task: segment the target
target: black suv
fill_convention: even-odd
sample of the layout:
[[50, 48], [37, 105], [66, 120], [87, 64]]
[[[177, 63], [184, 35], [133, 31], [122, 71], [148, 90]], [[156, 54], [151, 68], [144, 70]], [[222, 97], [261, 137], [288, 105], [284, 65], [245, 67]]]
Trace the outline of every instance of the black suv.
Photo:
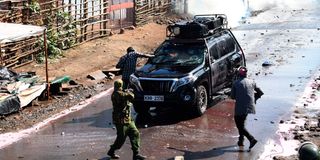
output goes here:
[[221, 90], [230, 87], [234, 78], [236, 69], [240, 66], [245, 66], [245, 59], [244, 54], [239, 44], [232, 33], [227, 27], [227, 19], [225, 15], [221, 14], [215, 14], [211, 15], [196, 15], [192, 21], [182, 22], [176, 23], [167, 27], [167, 39], [158, 47], [154, 53], [155, 57], [149, 59], [147, 63], [130, 76], [130, 84], [135, 92], [134, 108], [137, 113], [147, 113], [151, 107], [167, 106], [172, 107], [188, 107], [194, 110], [194, 113], [199, 116], [203, 114], [206, 110], [208, 102]]

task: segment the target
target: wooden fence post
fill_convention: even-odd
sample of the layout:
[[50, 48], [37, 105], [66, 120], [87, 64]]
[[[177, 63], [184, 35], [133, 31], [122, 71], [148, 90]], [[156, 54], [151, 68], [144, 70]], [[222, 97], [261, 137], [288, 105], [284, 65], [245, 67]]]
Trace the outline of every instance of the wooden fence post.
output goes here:
[[84, 18], [83, 16], [85, 24], [83, 25], [85, 25], [84, 30], [84, 40], [87, 40], [87, 31], [88, 17], [88, 0], [84, 0]]
[[2, 55], [1, 44], [0, 45], [0, 58], [1, 66], [4, 66], [3, 63]]
[[81, 12], [79, 14], [80, 18], [79, 16], [80, 24], [80, 33], [81, 31], [80, 36], [81, 34], [80, 38], [80, 42], [84, 41], [83, 40], [83, 29], [84, 31], [83, 25], [84, 25], [82, 12], [83, 6], [83, 0], [80, 0], [80, 4], [79, 2], [80, 8], [79, 6], [80, 10], [79, 12]]
[[71, 4], [72, 4], [71, 0], [69, 0], [69, 4], [68, 9], [69, 16], [71, 16], [71, 9], [72, 11]]
[[102, 19], [102, 11], [103, 7], [102, 0], [99, 0], [99, 5], [100, 3], [99, 8], [99, 22], [100, 20], [99, 24], [100, 34], [101, 35], [104, 33], [101, 31], [102, 27], [102, 21], [101, 23]]
[[[64, 0], [61, 0], [61, 6], [64, 6], [65, 5]], [[65, 12], [65, 7], [62, 7], [62, 11]]]
[[104, 28], [103, 33], [103, 34], [107, 34], [106, 28], [107, 30], [107, 24], [106, 20], [107, 20], [108, 6], [107, 0], [103, 0], [103, 21], [104, 19], [103, 26], [103, 30]]
[[54, 13], [56, 17], [56, 30], [58, 34], [59, 31], [59, 23], [57, 13], [59, 10], [58, 11], [59, 4], [59, 0], [56, 0], [55, 8], [54, 11], [55, 9]]
[[136, 26], [137, 26], [137, 22], [136, 24], [137, 20], [137, 14], [136, 16], [137, 8], [137, 0], [133, 0], [133, 25]]
[[47, 91], [47, 100], [51, 99], [50, 98], [50, 87], [48, 72], [48, 56], [47, 45], [47, 41], [46, 30], [45, 28], [43, 33], [44, 39], [44, 45], [45, 59], [45, 63], [46, 75]]
[[91, 9], [92, 13], [91, 15], [92, 15], [91, 19], [92, 19], [90, 23], [92, 23], [91, 28], [91, 35], [93, 38], [94, 34], [94, 23], [93, 23], [95, 20], [94, 12], [95, 12], [94, 0], [91, 0], [92, 4], [91, 2], [92, 6], [91, 7], [92, 11]]

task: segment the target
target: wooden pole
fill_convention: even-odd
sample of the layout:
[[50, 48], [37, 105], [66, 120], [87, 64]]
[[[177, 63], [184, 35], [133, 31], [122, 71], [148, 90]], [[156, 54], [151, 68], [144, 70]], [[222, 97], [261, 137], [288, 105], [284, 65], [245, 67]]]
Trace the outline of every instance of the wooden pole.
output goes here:
[[100, 35], [102, 35], [102, 30], [101, 32], [102, 26], [102, 22], [101, 24], [102, 18], [102, 11], [103, 5], [102, 4], [102, 0], [99, 0], [99, 5], [100, 3], [99, 8], [99, 20], [100, 22], [99, 23]]
[[88, 0], [84, 0], [84, 17], [85, 21], [84, 34], [84, 39], [86, 42], [87, 38], [87, 30], [88, 18], [87, 20], [88, 16]]
[[[75, 0], [74, 3], [75, 3], [74, 8], [75, 20], [77, 23], [78, 19], [78, 10], [77, 12], [78, 8], [78, 4], [77, 1], [79, 0]], [[78, 26], [77, 28], [76, 26], [77, 30], [76, 28], [77, 36], [79, 34]], [[77, 38], [79, 37], [76, 37], [76, 42], [79, 43], [79, 41], [82, 42]]]
[[69, 0], [69, 2], [68, 6], [69, 4], [68, 9], [69, 16], [73, 15], [72, 14], [71, 11], [72, 9], [71, 4], [72, 4], [71, 0]]
[[80, 25], [80, 29], [81, 27], [80, 32], [81, 32], [80, 41], [81, 43], [83, 40], [83, 29], [84, 31], [83, 26], [84, 25], [82, 12], [84, 11], [82, 11], [83, 5], [83, 0], [80, 0], [80, 5], [79, 3], [80, 7], [79, 5], [80, 8], [80, 12], [79, 10], [80, 14], [80, 18], [79, 19], [81, 20]]
[[48, 75], [48, 56], [47, 45], [46, 30], [45, 28], [43, 35], [44, 33], [44, 45], [45, 59], [45, 63], [46, 75], [47, 91], [47, 100], [49, 100], [50, 94], [50, 87]]
[[136, 13], [137, 9], [137, 5], [136, 5], [138, 0], [134, 0], [133, 3], [134, 1], [133, 6], [133, 25], [136, 26], [137, 26], [137, 17]]
[[[113, 29], [114, 26], [116, 17], [115, 10], [112, 10], [112, 16], [113, 14], [112, 18], [111, 23], [110, 25], [112, 26]], [[110, 0], [113, 2], [108, 6], [111, 8], [111, 6], [115, 5], [114, 0]]]
[[3, 64], [2, 55], [1, 44], [0, 47], [0, 56], [1, 66], [5, 66]]
[[64, 0], [61, 0], [62, 2], [61, 1], [62, 11], [65, 12], [65, 9], [64, 4], [65, 6]]
[[104, 32], [103, 30], [104, 35], [108, 33], [106, 32], [107, 26], [107, 21], [106, 23], [107, 18], [108, 8], [107, 0], [103, 0], [103, 5], [104, 3], [103, 8], [103, 14], [104, 12], [103, 17], [104, 23], [103, 21], [103, 26]]
[[[59, 23], [57, 14], [59, 10], [58, 7], [59, 9], [59, 0], [56, 0], [56, 4], [55, 7], [56, 7], [54, 11], [54, 15], [56, 16], [56, 28], [57, 26], [56, 31], [58, 34], [59, 32]], [[58, 40], [60, 38], [59, 36]]]
[[92, 11], [91, 9], [92, 13], [92, 21], [89, 23], [92, 23], [91, 28], [92, 26], [91, 31], [91, 37], [94, 37], [94, 22], [95, 18], [94, 15], [95, 11], [95, 7], [94, 0], [90, 1], [92, 2], [91, 4], [92, 6], [91, 7]]

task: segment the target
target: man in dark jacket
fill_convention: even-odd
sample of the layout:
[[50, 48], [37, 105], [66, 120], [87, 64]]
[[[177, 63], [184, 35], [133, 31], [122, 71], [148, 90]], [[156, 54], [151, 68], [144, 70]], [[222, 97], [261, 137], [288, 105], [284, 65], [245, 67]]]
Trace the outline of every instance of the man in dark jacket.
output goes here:
[[121, 79], [114, 81], [114, 92], [112, 93], [111, 98], [113, 106], [113, 114], [112, 112], [113, 123], [115, 124], [117, 132], [117, 137], [114, 143], [110, 147], [110, 149], [107, 154], [113, 159], [118, 159], [121, 157], [115, 154], [115, 150], [117, 150], [121, 148], [125, 141], [127, 136], [129, 136], [130, 141], [133, 152], [133, 160], [142, 160], [147, 158], [139, 154], [140, 142], [140, 134], [133, 121], [131, 115], [131, 109], [130, 109], [132, 105], [131, 101], [134, 99], [134, 95], [132, 92], [128, 91], [123, 91], [122, 86], [123, 88], [123, 83]]
[[147, 58], [152, 57], [155, 55], [144, 54], [136, 52], [132, 47], [128, 47], [127, 49], [127, 53], [119, 59], [119, 61], [116, 66], [116, 68], [118, 68], [122, 70], [122, 79], [124, 84], [123, 87], [125, 89], [127, 89], [129, 81], [130, 75], [136, 71], [137, 60], [139, 57], [143, 58]]
[[239, 137], [238, 146], [244, 146], [244, 137], [246, 137], [250, 142], [249, 150], [250, 149], [257, 143], [257, 140], [249, 133], [245, 127], [245, 122], [248, 114], [255, 114], [255, 103], [257, 99], [261, 97], [263, 93], [260, 88], [257, 87], [256, 83], [252, 80], [247, 78], [247, 69], [244, 67], [239, 67], [238, 71], [239, 79], [236, 80], [233, 84], [231, 92], [231, 98], [236, 100], [235, 101], [235, 108], [234, 119], [239, 132]]

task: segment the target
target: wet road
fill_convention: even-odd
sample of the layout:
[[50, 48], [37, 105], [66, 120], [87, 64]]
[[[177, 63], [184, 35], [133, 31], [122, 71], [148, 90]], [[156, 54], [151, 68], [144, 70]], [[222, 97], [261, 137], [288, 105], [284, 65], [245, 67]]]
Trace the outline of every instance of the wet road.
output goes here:
[[[320, 69], [320, 58], [318, 54], [320, 50], [320, 43], [318, 39], [320, 31], [314, 28], [300, 26], [297, 31], [296, 21], [293, 28], [287, 21], [288, 25], [275, 26], [269, 23], [265, 24], [260, 28], [260, 24], [253, 24], [243, 28], [238, 28], [234, 32], [247, 55], [247, 61], [250, 74], [265, 93], [262, 99], [257, 102], [257, 115], [249, 115], [247, 123], [247, 127], [259, 142], [251, 152], [240, 152], [236, 145], [237, 133], [233, 120], [233, 101], [227, 99], [209, 108], [203, 116], [196, 118], [190, 117], [183, 113], [175, 111], [158, 112], [154, 115], [152, 124], [145, 128], [140, 128], [142, 140], [141, 152], [149, 158], [158, 160], [171, 159], [180, 155], [185, 157], [185, 159], [250, 160], [258, 159], [263, 150], [265, 145], [269, 138], [277, 139], [275, 134], [280, 120], [286, 120], [292, 112], [296, 101], [313, 74]], [[0, 150], [0, 159], [8, 160], [23, 159], [41, 160], [46, 159], [50, 160], [96, 159], [107, 159], [106, 151], [114, 140], [116, 132], [111, 123], [111, 110], [110, 94], [105, 94], [104, 96], [94, 101], [83, 109], [51, 122], [46, 126], [30, 136]], [[132, 155], [128, 140], [118, 153], [123, 160], [130, 160]], [[306, 10], [295, 16], [318, 15], [316, 10], [312, 11]], [[266, 68], [260, 66], [266, 59], [274, 62], [273, 66]], [[318, 19], [309, 20], [307, 22], [320, 24]], [[279, 15], [288, 13], [281, 13], [281, 11], [270, 11], [270, 16], [275, 12]], [[265, 30], [271, 25], [272, 30]], [[246, 148], [249, 142], [245, 142]]]

